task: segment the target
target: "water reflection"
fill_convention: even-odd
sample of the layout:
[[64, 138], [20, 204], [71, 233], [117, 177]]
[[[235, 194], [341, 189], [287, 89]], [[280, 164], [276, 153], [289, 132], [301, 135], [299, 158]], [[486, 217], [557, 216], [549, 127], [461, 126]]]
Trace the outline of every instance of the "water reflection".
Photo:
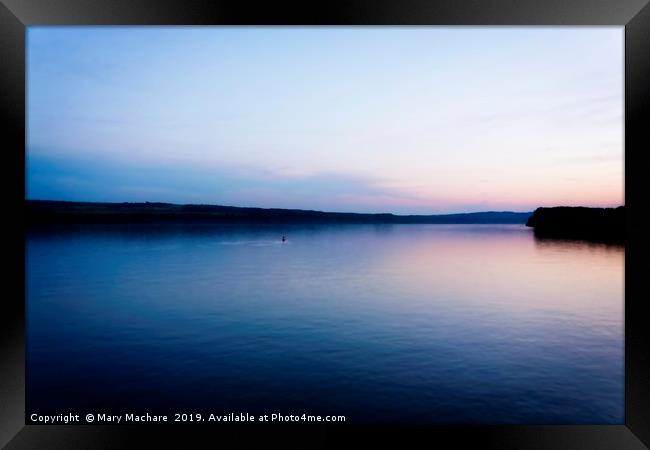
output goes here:
[[169, 410], [181, 405], [201, 410], [266, 412], [280, 407], [293, 412], [348, 414], [350, 421], [451, 423], [623, 423], [623, 248], [572, 242], [538, 241], [526, 227], [506, 225], [309, 225], [131, 225], [92, 226], [32, 229], [27, 235], [28, 409], [84, 408]]

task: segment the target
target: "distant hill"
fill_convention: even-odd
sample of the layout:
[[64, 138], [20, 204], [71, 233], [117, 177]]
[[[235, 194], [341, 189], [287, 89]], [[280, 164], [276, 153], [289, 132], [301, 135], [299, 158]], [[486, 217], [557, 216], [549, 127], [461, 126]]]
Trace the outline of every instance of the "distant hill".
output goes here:
[[534, 228], [535, 236], [542, 237], [581, 239], [621, 243], [625, 241], [625, 206], [614, 208], [561, 207], [543, 208], [536, 209], [525, 225]]
[[119, 223], [146, 222], [298, 222], [341, 223], [397, 223], [446, 224], [524, 224], [532, 214], [529, 212], [483, 212], [437, 215], [402, 215], [326, 212], [310, 210], [242, 207], [209, 205], [181, 205], [165, 203], [103, 203], [33, 200], [26, 200], [26, 223]]

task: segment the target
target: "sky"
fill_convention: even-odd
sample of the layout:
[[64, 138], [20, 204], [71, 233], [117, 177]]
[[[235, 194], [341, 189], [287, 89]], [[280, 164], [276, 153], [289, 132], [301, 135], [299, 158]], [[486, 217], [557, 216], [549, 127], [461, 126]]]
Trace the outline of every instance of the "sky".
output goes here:
[[29, 199], [126, 202], [142, 201], [310, 209], [329, 211], [423, 214], [496, 210], [531, 211], [538, 207], [563, 205], [612, 206], [624, 205], [623, 96], [623, 27], [29, 27], [27, 37], [27, 115], [26, 194]]

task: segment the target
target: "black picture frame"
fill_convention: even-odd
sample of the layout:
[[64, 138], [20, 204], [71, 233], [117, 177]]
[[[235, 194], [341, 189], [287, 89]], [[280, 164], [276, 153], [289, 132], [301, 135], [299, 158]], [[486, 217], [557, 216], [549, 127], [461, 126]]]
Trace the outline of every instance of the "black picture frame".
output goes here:
[[[647, 234], [642, 233], [643, 193], [643, 154], [647, 149], [647, 132], [650, 121], [650, 7], [647, 0], [434, 0], [349, 0], [294, 3], [221, 0], [0, 0], [0, 109], [2, 116], [3, 195], [7, 214], [2, 223], [9, 229], [3, 234], [4, 278], [5, 293], [1, 301], [0, 444], [8, 449], [43, 448], [66, 448], [179, 447], [218, 446], [226, 440], [237, 445], [278, 443], [284, 448], [352, 445], [365, 447], [377, 443], [403, 447], [453, 442], [454, 449], [468, 445], [478, 448], [521, 449], [640, 449], [650, 447], [650, 363], [646, 322], [648, 311], [642, 256], [647, 246]], [[625, 274], [625, 424], [613, 426], [557, 426], [535, 425], [492, 426], [385, 426], [379, 427], [344, 425], [314, 427], [309, 425], [253, 426], [247, 424], [228, 426], [109, 426], [73, 425], [65, 426], [25, 425], [25, 297], [24, 293], [25, 107], [25, 45], [26, 27], [34, 25], [179, 25], [372, 25], [617, 25], [625, 27], [625, 197], [627, 220]]]

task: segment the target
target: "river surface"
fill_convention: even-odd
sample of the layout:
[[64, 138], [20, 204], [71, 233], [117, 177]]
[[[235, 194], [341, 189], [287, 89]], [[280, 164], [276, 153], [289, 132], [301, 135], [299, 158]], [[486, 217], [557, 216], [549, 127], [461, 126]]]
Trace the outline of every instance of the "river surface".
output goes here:
[[571, 241], [540, 241], [523, 225], [289, 225], [257, 226], [196, 224], [192, 225], [93, 225], [35, 228], [28, 231], [26, 245], [27, 367], [27, 413], [107, 412], [126, 413], [218, 413], [346, 415], [346, 422], [610, 424], [624, 424], [624, 248]]

